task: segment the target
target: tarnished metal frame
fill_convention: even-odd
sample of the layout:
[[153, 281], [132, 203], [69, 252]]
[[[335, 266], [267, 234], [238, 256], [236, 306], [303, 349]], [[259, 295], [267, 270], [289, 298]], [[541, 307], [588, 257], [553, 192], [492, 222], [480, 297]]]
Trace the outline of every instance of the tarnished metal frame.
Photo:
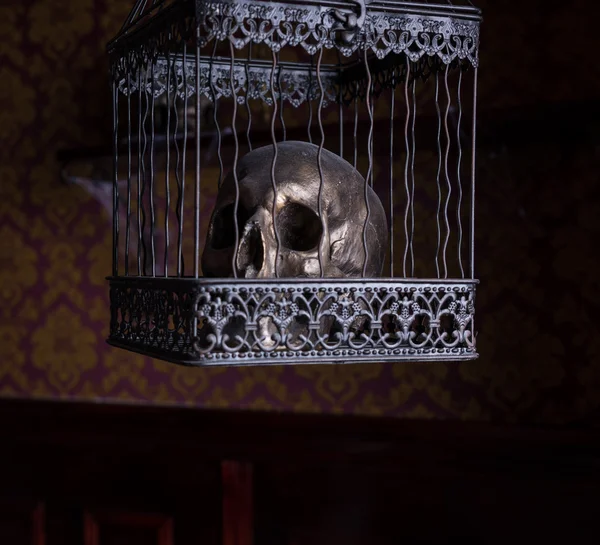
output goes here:
[[111, 278], [111, 323], [109, 343], [185, 365], [223, 365], [274, 364], [444, 360], [468, 360], [476, 358], [474, 331], [474, 304], [476, 281], [371, 279], [367, 281], [348, 279], [323, 280], [319, 279], [246, 280], [168, 279], [137, 278]]
[[479, 9], [471, 7], [411, 2], [354, 0], [348, 1], [335, 1], [271, 2], [267, 0], [222, 0], [217, 2], [185, 0], [176, 0], [168, 5], [164, 2], [157, 2], [163, 7], [154, 9], [152, 17], [142, 14], [130, 21], [107, 46], [114, 72], [119, 80], [138, 66], [145, 65], [167, 51], [175, 51], [174, 46], [192, 38], [198, 29], [200, 45], [205, 45], [212, 41], [230, 39], [235, 48], [240, 49], [251, 43], [264, 43], [276, 52], [286, 46], [300, 46], [313, 55], [321, 48], [336, 49], [347, 58], [358, 51], [369, 50], [380, 60], [390, 54], [405, 54], [414, 63], [424, 56], [437, 57], [446, 65], [458, 60], [468, 60], [475, 68], [478, 64], [479, 32], [481, 16]]
[[[479, 25], [479, 10], [440, 5], [430, 5], [405, 2], [313, 2], [291, 3], [260, 0], [248, 1], [224, 0], [217, 2], [197, 1], [197, 15], [200, 26], [203, 43], [230, 38], [236, 48], [242, 48], [250, 42], [264, 43], [276, 51], [286, 46], [302, 46], [309, 54], [315, 54], [320, 48], [335, 49], [347, 57], [358, 51], [371, 50], [380, 60], [390, 53], [405, 53], [413, 63], [425, 55], [437, 55], [446, 65], [456, 59], [467, 59], [476, 67], [478, 60]], [[358, 16], [355, 25], [348, 25], [351, 15]], [[347, 33], [340, 39], [340, 31]]]

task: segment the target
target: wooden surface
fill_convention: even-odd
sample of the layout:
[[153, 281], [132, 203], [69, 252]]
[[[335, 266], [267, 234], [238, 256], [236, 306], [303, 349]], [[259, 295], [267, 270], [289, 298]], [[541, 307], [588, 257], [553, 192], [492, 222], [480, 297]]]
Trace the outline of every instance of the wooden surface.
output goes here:
[[363, 418], [204, 411], [185, 409], [0, 400], [0, 544], [157, 545], [252, 545], [383, 545], [401, 543], [598, 543], [600, 536], [596, 520], [600, 505], [600, 436], [595, 430], [516, 428], [461, 422], [428, 422]]

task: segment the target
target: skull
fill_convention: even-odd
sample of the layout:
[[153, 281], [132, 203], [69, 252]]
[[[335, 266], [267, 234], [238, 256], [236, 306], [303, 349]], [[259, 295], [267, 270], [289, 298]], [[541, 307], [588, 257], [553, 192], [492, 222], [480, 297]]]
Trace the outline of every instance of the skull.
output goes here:
[[[277, 144], [274, 191], [271, 173], [274, 146], [266, 146], [250, 152], [241, 159], [237, 169], [239, 192], [237, 216], [239, 234], [235, 266], [239, 277], [254, 278], [270, 278], [276, 276], [276, 258], [278, 254], [277, 274], [282, 277], [362, 277], [365, 255], [363, 241], [363, 229], [367, 211], [365, 203], [365, 180], [354, 167], [337, 155], [323, 148], [321, 158], [323, 183], [321, 194], [321, 216], [319, 210], [320, 175], [317, 162], [318, 146], [303, 142], [289, 141]], [[229, 173], [220, 188], [210, 223], [202, 261], [203, 272], [206, 277], [228, 277], [233, 275], [233, 260], [235, 249], [234, 207], [236, 192], [233, 174]], [[387, 222], [382, 204], [374, 191], [367, 186], [367, 194], [370, 212], [366, 227], [367, 258], [365, 272], [368, 277], [381, 276], [387, 245]], [[275, 226], [279, 237], [279, 251], [275, 230]], [[322, 268], [319, 263], [320, 253]]]

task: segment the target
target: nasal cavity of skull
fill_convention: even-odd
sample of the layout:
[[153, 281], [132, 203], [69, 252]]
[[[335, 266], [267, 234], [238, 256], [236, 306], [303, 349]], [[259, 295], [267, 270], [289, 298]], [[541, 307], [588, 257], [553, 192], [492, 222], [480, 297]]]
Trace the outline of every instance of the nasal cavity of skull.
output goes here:
[[[229, 248], [235, 245], [236, 237], [235, 239], [234, 206], [234, 202], [218, 210], [214, 216], [211, 231], [211, 244], [212, 248], [217, 250], [222, 249]], [[238, 205], [237, 215], [238, 225], [238, 235], [240, 240], [245, 224], [249, 218], [247, 211], [242, 206]]]
[[245, 276], [249, 278], [255, 277], [260, 271], [263, 265], [264, 259], [264, 252], [263, 243], [260, 231], [257, 226], [250, 226], [246, 231], [240, 244], [238, 249], [237, 262], [237, 266], [240, 271], [245, 272]]
[[309, 251], [317, 248], [319, 244], [323, 231], [321, 220], [315, 212], [306, 206], [296, 203], [289, 203], [280, 211], [277, 217], [277, 229], [279, 233], [282, 246], [293, 251]]

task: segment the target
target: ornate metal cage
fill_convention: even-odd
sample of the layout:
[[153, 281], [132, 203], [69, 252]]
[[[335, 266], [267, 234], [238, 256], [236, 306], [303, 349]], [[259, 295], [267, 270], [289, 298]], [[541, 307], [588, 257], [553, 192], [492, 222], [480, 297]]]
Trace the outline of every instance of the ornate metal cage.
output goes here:
[[[474, 6], [379, 0], [270, 1], [266, 0], [138, 0], [117, 37], [109, 43], [114, 111], [113, 272], [109, 279], [111, 305], [110, 344], [185, 365], [223, 365], [426, 361], [476, 359], [474, 319], [475, 280], [474, 263], [475, 149], [476, 96], [480, 13]], [[318, 145], [317, 161], [325, 149], [333, 150], [364, 175], [365, 185], [374, 189], [386, 210], [389, 244], [383, 277], [327, 278], [319, 253], [320, 274], [308, 277], [245, 278], [232, 263], [232, 277], [203, 278], [200, 256], [211, 210], [226, 173], [233, 172], [237, 191], [233, 219], [237, 221], [239, 190], [237, 172], [240, 157], [262, 143], [273, 147], [272, 181], [276, 192], [275, 167], [278, 144], [290, 140], [303, 140]], [[238, 249], [238, 225], [231, 229]]]

